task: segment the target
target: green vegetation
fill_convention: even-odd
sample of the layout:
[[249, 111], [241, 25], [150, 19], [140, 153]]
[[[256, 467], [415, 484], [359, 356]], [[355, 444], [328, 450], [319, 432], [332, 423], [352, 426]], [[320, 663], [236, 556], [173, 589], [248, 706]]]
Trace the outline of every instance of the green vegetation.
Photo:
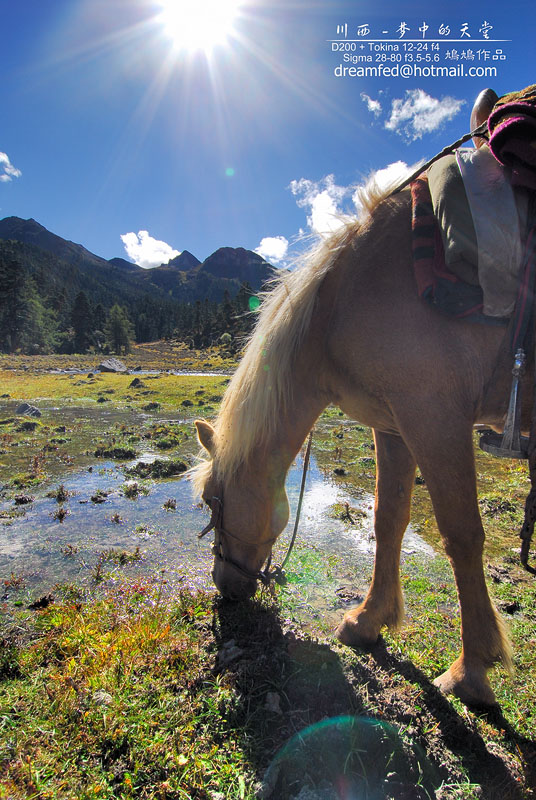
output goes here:
[[[207, 276], [205, 289], [201, 278], [196, 284], [196, 293], [208, 292], [204, 300], [179, 301], [154, 286], [143, 289], [143, 285], [130, 286], [126, 275], [121, 279], [110, 272], [102, 274], [106, 289], [96, 276], [102, 268], [94, 265], [89, 276], [84, 274], [71, 264], [60, 260], [47, 251], [13, 240], [0, 240], [0, 352], [34, 354], [69, 353], [125, 354], [130, 352], [132, 340], [138, 343], [174, 338], [184, 342], [189, 349], [217, 346], [225, 353], [237, 353], [245, 335], [251, 330], [254, 319], [249, 303], [254, 294], [252, 288], [235, 280], [237, 294], [233, 298], [214, 276]], [[215, 301], [212, 296], [215, 292], [223, 300]]]
[[[215, 800], [296, 799], [301, 789], [326, 793], [328, 741], [345, 754], [345, 763], [335, 765], [356, 795], [429, 800], [515, 800], [534, 797], [536, 751], [535, 674], [536, 612], [534, 577], [521, 570], [517, 558], [517, 537], [528, 482], [525, 465], [477, 454], [481, 508], [488, 537], [485, 566], [490, 592], [509, 628], [516, 668], [513, 677], [496, 668], [491, 679], [501, 709], [484, 714], [440, 695], [430, 680], [448, 666], [458, 653], [460, 620], [452, 573], [444, 556], [404, 555], [401, 569], [407, 617], [402, 631], [386, 634], [369, 653], [342, 648], [333, 640], [333, 630], [344, 611], [362, 598], [370, 579], [370, 559], [349, 574], [344, 556], [299, 540], [287, 568], [287, 583], [244, 604], [229, 604], [212, 595], [165, 584], [164, 575], [149, 576], [143, 548], [136, 543], [100, 549], [87, 564], [86, 586], [51, 586], [43, 598], [31, 598], [28, 577], [9, 571], [0, 582], [4, 594], [0, 624], [0, 799]], [[135, 384], [132, 375], [69, 375], [44, 372], [68, 358], [28, 361], [5, 355], [0, 379], [9, 406], [23, 399], [43, 407], [39, 421], [16, 416], [12, 410], [0, 416], [0, 479], [10, 503], [0, 518], [7, 539], [19, 515], [30, 514], [36, 497], [49, 492], [50, 513], [59, 520], [91, 494], [70, 496], [70, 468], [100, 469], [93, 454], [98, 447], [124, 453], [150, 448], [163, 458], [140, 466], [132, 481], [120, 476], [120, 495], [131, 499], [133, 533], [158, 540], [159, 528], [135, 519], [137, 497], [158, 491], [154, 482], [173, 471], [180, 475], [196, 448], [191, 422], [195, 415], [214, 415], [228, 379], [223, 376], [142, 375]], [[374, 490], [375, 474], [372, 434], [330, 407], [317, 424], [314, 453], [318, 464], [353, 500], [333, 505], [331, 512], [351, 549], [351, 532], [363, 526], [362, 492]], [[418, 475], [413, 506], [414, 528], [436, 546], [439, 538], [425, 484]], [[195, 364], [190, 353], [167, 342], [159, 353], [158, 365], [222, 368], [221, 351], [214, 350]], [[91, 489], [92, 502], [105, 503], [106, 524], [122, 535], [127, 526], [113, 507], [114, 491]], [[149, 399], [157, 401], [172, 420], [138, 413]], [[156, 504], [178, 515], [181, 511], [171, 489]], [[149, 365], [154, 354], [136, 347], [128, 363]], [[71, 562], [86, 555], [64, 540], [61, 557]], [[361, 731], [380, 745], [363, 746]], [[97, 406], [97, 398], [111, 397], [110, 405]], [[124, 577], [135, 566], [138, 578]]]
[[[36, 612], [20, 611], [16, 625], [4, 631], [0, 659], [0, 798], [88, 799], [93, 798], [199, 799], [268, 797], [291, 800], [303, 786], [321, 792], [330, 768], [344, 772], [346, 784], [388, 798], [529, 798], [533, 724], [533, 705], [529, 687], [522, 697], [499, 690], [505, 713], [474, 714], [457, 702], [443, 700], [423, 673], [442, 667], [455, 649], [457, 620], [443, 609], [455, 600], [450, 587], [415, 575], [406, 580], [406, 591], [417, 589], [421, 599], [405, 635], [389, 636], [368, 654], [340, 647], [318, 629], [315, 635], [306, 635], [287, 608], [284, 591], [276, 601], [265, 594], [246, 604], [229, 604], [207, 594], [178, 590], [170, 600], [163, 579], [116, 584], [115, 591], [83, 596], [74, 586], [57, 587], [58, 600], [43, 602]], [[121, 565], [138, 554], [111, 550], [103, 553], [95, 571], [96, 588], [108, 563]], [[433, 646], [441, 613], [444, 621], [444, 647]], [[349, 723], [352, 728], [352, 749], [344, 730]], [[306, 732], [297, 740], [292, 738], [296, 731]], [[524, 679], [530, 674], [527, 657]]]
[[87, 603], [76, 599], [47, 607], [36, 616], [35, 625], [27, 629], [27, 647], [5, 640], [0, 667], [3, 679], [0, 751], [2, 778], [1, 798], [32, 798], [210, 798], [210, 790], [223, 789], [225, 797], [242, 797], [252, 781], [251, 769], [238, 743], [245, 740], [240, 726], [244, 718], [243, 703], [231, 680], [215, 672], [216, 655], [210, 629], [213, 602], [208, 596], [181, 594], [170, 608], [162, 601], [159, 590], [146, 583], [123, 587], [113, 596]]

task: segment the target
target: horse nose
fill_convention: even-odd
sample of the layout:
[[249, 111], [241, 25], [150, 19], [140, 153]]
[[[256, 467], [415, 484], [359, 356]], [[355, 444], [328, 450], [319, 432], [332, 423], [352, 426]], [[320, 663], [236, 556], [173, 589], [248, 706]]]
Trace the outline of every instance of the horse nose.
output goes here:
[[213, 569], [212, 576], [215, 584], [221, 595], [227, 599], [235, 601], [246, 600], [250, 598], [255, 594], [257, 587], [257, 581], [253, 579], [242, 578], [241, 576], [227, 576], [220, 571]]

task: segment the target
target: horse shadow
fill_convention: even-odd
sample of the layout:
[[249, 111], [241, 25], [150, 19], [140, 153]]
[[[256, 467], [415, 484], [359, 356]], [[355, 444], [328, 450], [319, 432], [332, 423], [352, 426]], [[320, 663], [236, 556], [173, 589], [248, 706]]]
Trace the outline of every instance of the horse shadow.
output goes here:
[[[236, 604], [217, 597], [214, 602], [212, 629], [217, 649], [214, 671], [232, 683], [241, 701], [241, 710], [234, 722], [243, 748], [260, 782], [257, 796], [272, 800], [298, 797], [301, 791], [316, 789], [321, 793], [303, 795], [311, 798], [352, 796], [352, 770], [360, 773], [359, 796], [405, 800], [455, 797], [438, 788], [453, 782], [453, 776], [476, 785], [474, 797], [516, 800], [525, 797], [521, 785], [536, 787], [536, 743], [519, 735], [497, 708], [484, 714], [487, 723], [495, 727], [507, 745], [507, 750], [488, 748], [472, 715], [462, 716], [420, 669], [390, 652], [382, 639], [369, 651], [353, 651], [303, 633], [293, 619], [283, 618], [275, 602], [265, 600]], [[525, 775], [516, 774], [520, 764], [508, 751], [520, 753]]]

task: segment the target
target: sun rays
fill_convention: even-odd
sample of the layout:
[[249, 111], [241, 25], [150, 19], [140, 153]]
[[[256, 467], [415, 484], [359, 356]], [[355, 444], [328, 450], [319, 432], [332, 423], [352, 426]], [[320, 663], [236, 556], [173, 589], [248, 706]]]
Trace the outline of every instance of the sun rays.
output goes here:
[[158, 18], [163, 26], [164, 32], [171, 40], [175, 49], [183, 49], [187, 51], [198, 51], [209, 52], [216, 46], [225, 44], [234, 31], [241, 0], [162, 0], [162, 11]]

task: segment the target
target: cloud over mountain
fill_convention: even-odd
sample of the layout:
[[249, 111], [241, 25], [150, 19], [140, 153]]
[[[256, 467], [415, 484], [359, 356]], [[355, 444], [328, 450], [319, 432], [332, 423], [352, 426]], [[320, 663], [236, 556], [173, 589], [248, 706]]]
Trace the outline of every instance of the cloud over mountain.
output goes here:
[[264, 237], [257, 248], [255, 248], [255, 252], [262, 256], [264, 259], [273, 264], [277, 264], [284, 259], [287, 253], [289, 245], [289, 242], [287, 238], [283, 236], [276, 236], [274, 237]]
[[137, 234], [133, 232], [126, 233], [121, 235], [125, 250], [130, 259], [140, 266], [149, 269], [166, 263], [171, 259], [181, 254], [180, 251], [174, 249], [166, 243], [160, 240], [155, 239], [145, 230], [140, 230]]

